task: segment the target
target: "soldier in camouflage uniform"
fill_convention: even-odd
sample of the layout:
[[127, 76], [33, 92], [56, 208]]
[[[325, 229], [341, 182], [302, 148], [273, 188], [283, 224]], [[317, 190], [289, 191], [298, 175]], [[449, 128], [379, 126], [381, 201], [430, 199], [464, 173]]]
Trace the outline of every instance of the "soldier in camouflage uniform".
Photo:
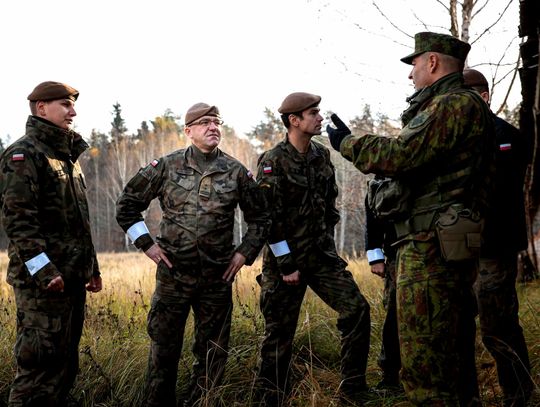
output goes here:
[[[410, 99], [410, 106], [402, 115], [403, 127], [397, 139], [371, 135], [353, 136], [345, 124], [336, 116], [331, 116], [337, 128], [327, 127], [332, 146], [364, 173], [374, 173], [397, 179], [410, 190], [409, 208], [395, 224], [398, 242], [397, 296], [399, 331], [402, 364], [401, 379], [409, 399], [414, 405], [439, 406], [477, 405], [479, 401], [474, 359], [475, 324], [474, 319], [476, 311], [472, 286], [476, 277], [481, 224], [489, 196], [495, 149], [493, 140], [491, 114], [477, 92], [464, 88], [462, 70], [470, 46], [451, 36], [423, 31], [415, 35], [415, 52], [401, 60], [413, 66], [410, 76], [417, 91]], [[445, 238], [442, 221], [454, 219], [459, 250], [452, 257], [446, 249], [453, 241]], [[476, 231], [468, 234], [461, 231], [464, 224]]]
[[[398, 334], [396, 292], [396, 249], [392, 245], [396, 239], [395, 230], [392, 222], [379, 218], [370, 206], [366, 196], [365, 208], [366, 212], [366, 221], [365, 242], [366, 256], [372, 273], [384, 279], [383, 303], [386, 313], [382, 331], [381, 347], [378, 359], [378, 364], [382, 371], [382, 379], [378, 384], [376, 388], [398, 390], [400, 385], [399, 374], [401, 366], [399, 341]], [[377, 182], [376, 179], [369, 182]]]
[[[225, 368], [231, 323], [232, 301], [231, 285], [235, 275], [244, 264], [252, 264], [266, 240], [269, 223], [266, 209], [259, 189], [250, 172], [241, 163], [218, 148], [221, 137], [221, 119], [217, 107], [199, 103], [190, 108], [185, 117], [185, 132], [192, 142], [191, 146], [155, 160], [142, 169], [129, 181], [117, 202], [117, 220], [132, 242], [157, 264], [156, 286], [148, 319], [148, 333], [151, 339], [146, 388], [146, 406], [176, 407], [176, 384], [178, 365], [181, 354], [185, 324], [191, 307], [195, 318], [195, 340], [193, 351], [195, 358], [190, 389], [185, 405], [194, 405], [202, 394], [219, 385]], [[151, 237], [141, 214], [155, 197], [159, 199], [163, 213], [156, 244]], [[233, 228], [237, 204], [242, 210], [249, 228], [238, 247], [233, 247]]]
[[334, 239], [334, 229], [340, 217], [334, 203], [338, 194], [334, 170], [328, 149], [310, 139], [321, 132], [322, 120], [318, 107], [321, 97], [312, 94], [299, 92], [287, 96], [278, 110], [288, 131], [287, 138], [270, 150], [262, 154], [259, 160], [257, 177], [261, 187], [266, 193], [272, 215], [272, 224], [267, 246], [264, 251], [263, 272], [259, 280], [262, 286], [260, 304], [265, 320], [265, 334], [261, 349], [258, 382], [267, 405], [280, 405], [287, 393], [293, 340], [304, 295], [308, 285], [326, 303], [339, 313], [337, 326], [341, 334], [341, 389], [344, 395], [351, 398], [357, 396], [366, 390], [366, 369], [370, 338], [370, 310], [367, 302], [360, 292], [350, 272], [346, 270], [346, 262], [337, 255]]
[[9, 240], [7, 282], [13, 286], [17, 308], [17, 337], [15, 347], [17, 371], [9, 397], [9, 406], [64, 406], [78, 370], [78, 347], [83, 327], [86, 290], [96, 292], [101, 290], [101, 279], [91, 235], [84, 179], [77, 158], [88, 146], [80, 135], [71, 130], [73, 119], [76, 114], [74, 105], [79, 93], [73, 87], [57, 82], [45, 82], [38, 85], [28, 97], [31, 112], [26, 125], [26, 134], [6, 149], [0, 158], [0, 196], [2, 223]]
[[[525, 217], [524, 190], [526, 166], [529, 161], [529, 155], [524, 137], [515, 127], [493, 114], [495, 122], [495, 138], [497, 147], [496, 160], [495, 195], [491, 202], [489, 216], [486, 220], [486, 232], [480, 260], [480, 269], [475, 286], [483, 342], [496, 361], [499, 383], [503, 392], [504, 406], [523, 407], [530, 396], [534, 386], [531, 378], [530, 365], [527, 347], [518, 316], [519, 308], [518, 298], [515, 286], [517, 274], [517, 264], [518, 252], [526, 249], [528, 244]], [[465, 84], [478, 91], [487, 104], [490, 99], [488, 83], [482, 73], [473, 69], [465, 69], [464, 74]]]

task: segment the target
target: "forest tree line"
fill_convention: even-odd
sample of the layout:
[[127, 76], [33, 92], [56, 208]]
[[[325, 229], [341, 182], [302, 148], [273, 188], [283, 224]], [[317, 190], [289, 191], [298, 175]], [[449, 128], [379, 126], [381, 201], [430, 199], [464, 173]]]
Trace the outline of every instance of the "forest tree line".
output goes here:
[[[191, 144], [184, 134], [182, 117], [169, 110], [149, 122], [144, 121], [134, 133], [129, 133], [122, 115], [121, 105], [117, 103], [113, 105], [111, 127], [108, 133], [93, 130], [89, 136], [82, 135], [91, 147], [79, 158], [85, 177], [94, 243], [98, 252], [118, 252], [135, 250], [115, 220], [115, 203], [128, 180], [142, 167], [154, 160]], [[322, 135], [313, 138], [331, 149], [332, 161], [336, 168], [336, 178], [339, 189], [337, 206], [342, 218], [336, 229], [335, 234], [338, 251], [347, 257], [364, 256], [364, 226], [365, 220], [364, 199], [368, 178], [331, 148], [326, 137]], [[259, 155], [264, 151], [284, 139], [286, 132], [280, 118], [267, 108], [263, 114], [263, 119], [246, 135], [239, 135], [226, 122], [223, 126], [220, 149], [236, 158], [255, 174]], [[380, 114], [373, 114], [367, 104], [360, 114], [351, 120], [349, 124], [353, 133], [371, 133], [389, 136], [396, 135], [399, 130], [399, 124]], [[161, 213], [157, 198], [143, 215], [152, 234], [157, 234]], [[235, 225], [235, 242], [239, 242], [246, 229], [242, 218], [241, 211], [237, 209]], [[3, 232], [0, 241], [0, 249], [6, 250], [7, 241]], [[4, 145], [0, 145], [0, 150], [4, 150]]]
[[[117, 102], [113, 107], [111, 127], [108, 133], [93, 130], [88, 137], [84, 136], [90, 147], [79, 159], [85, 178], [94, 241], [97, 252], [118, 252], [135, 250], [115, 220], [115, 203], [128, 180], [141, 168], [154, 160], [191, 144], [184, 134], [183, 118], [169, 110], [149, 122], [144, 121], [134, 133], [129, 133], [122, 115], [121, 105]], [[340, 213], [340, 220], [335, 231], [337, 250], [347, 258], [364, 257], [365, 212], [364, 201], [369, 176], [363, 174], [331, 147], [326, 136], [322, 135], [313, 138], [329, 148], [335, 169], [339, 193], [336, 205]], [[286, 132], [280, 117], [267, 107], [263, 114], [263, 119], [245, 135], [238, 135], [233, 128], [225, 123], [222, 129], [221, 149], [236, 158], [255, 174], [259, 155], [285, 138]], [[383, 114], [374, 114], [369, 105], [365, 105], [360, 113], [348, 123], [353, 134], [376, 134], [386, 136], [396, 136], [401, 126]], [[152, 234], [157, 235], [161, 212], [157, 198], [143, 215]], [[235, 244], [239, 242], [246, 229], [241, 212], [237, 209], [235, 224]], [[7, 241], [3, 232], [0, 238], [0, 249], [6, 250]], [[511, 112], [507, 112], [507, 116], [512, 116]], [[0, 144], [0, 151], [5, 147]]]

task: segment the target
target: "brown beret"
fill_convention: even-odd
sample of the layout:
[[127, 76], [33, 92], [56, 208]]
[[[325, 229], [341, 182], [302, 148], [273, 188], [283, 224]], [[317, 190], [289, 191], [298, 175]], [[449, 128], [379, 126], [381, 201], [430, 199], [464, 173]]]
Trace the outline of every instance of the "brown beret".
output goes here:
[[480, 72], [474, 69], [467, 68], [463, 70], [464, 81], [464, 85], [472, 87], [484, 87], [489, 89], [489, 85], [487, 80], [484, 75]]
[[415, 35], [415, 51], [411, 54], [405, 57], [401, 58], [401, 61], [407, 64], [411, 64], [414, 58], [426, 52], [437, 52], [457, 58], [462, 61], [465, 61], [471, 46], [467, 43], [460, 40], [455, 37], [445, 34], [429, 32], [421, 32], [416, 34]]
[[59, 82], [50, 81], [46, 81], [36, 86], [32, 92], [27, 98], [30, 101], [47, 101], [67, 98], [73, 100], [71, 101], [76, 101], [79, 95], [78, 91], [70, 86]]
[[220, 117], [219, 109], [215, 106], [211, 106], [205, 103], [196, 103], [187, 110], [185, 117], [185, 124], [186, 126], [190, 124], [196, 120], [204, 116], [211, 116]]
[[315, 106], [319, 104], [321, 100], [320, 96], [308, 93], [302, 92], [296, 92], [288, 95], [283, 101], [281, 105], [278, 110], [279, 113], [283, 114], [301, 112], [305, 110], [310, 107]]

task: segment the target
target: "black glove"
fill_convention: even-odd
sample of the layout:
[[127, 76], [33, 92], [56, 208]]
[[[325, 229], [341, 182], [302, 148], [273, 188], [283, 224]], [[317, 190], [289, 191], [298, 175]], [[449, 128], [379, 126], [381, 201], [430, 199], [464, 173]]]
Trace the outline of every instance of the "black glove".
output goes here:
[[334, 113], [330, 117], [332, 121], [336, 128], [334, 128], [327, 124], [326, 130], [331, 144], [333, 148], [339, 152], [341, 143], [343, 139], [347, 136], [351, 134], [350, 130], [344, 122]]

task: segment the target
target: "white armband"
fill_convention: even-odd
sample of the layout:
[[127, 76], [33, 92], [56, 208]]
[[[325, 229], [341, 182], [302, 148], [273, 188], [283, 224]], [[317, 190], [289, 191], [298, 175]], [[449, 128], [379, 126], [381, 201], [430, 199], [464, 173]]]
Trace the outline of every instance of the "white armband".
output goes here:
[[369, 263], [374, 262], [372, 261], [384, 260], [384, 255], [382, 251], [382, 249], [378, 248], [377, 249], [367, 250], [366, 255], [367, 253], [367, 259]]
[[277, 243], [272, 244], [268, 244], [271, 250], [275, 257], [279, 257], [290, 253], [290, 250], [288, 244], [286, 240], [284, 240]]
[[149, 234], [149, 231], [144, 221], [139, 221], [131, 226], [126, 232], [132, 243], [136, 241], [139, 237], [145, 234]]
[[50, 263], [50, 259], [48, 257], [45, 252], [40, 253], [40, 254], [25, 262], [25, 264], [31, 276], [33, 276], [42, 268], [49, 263]]

